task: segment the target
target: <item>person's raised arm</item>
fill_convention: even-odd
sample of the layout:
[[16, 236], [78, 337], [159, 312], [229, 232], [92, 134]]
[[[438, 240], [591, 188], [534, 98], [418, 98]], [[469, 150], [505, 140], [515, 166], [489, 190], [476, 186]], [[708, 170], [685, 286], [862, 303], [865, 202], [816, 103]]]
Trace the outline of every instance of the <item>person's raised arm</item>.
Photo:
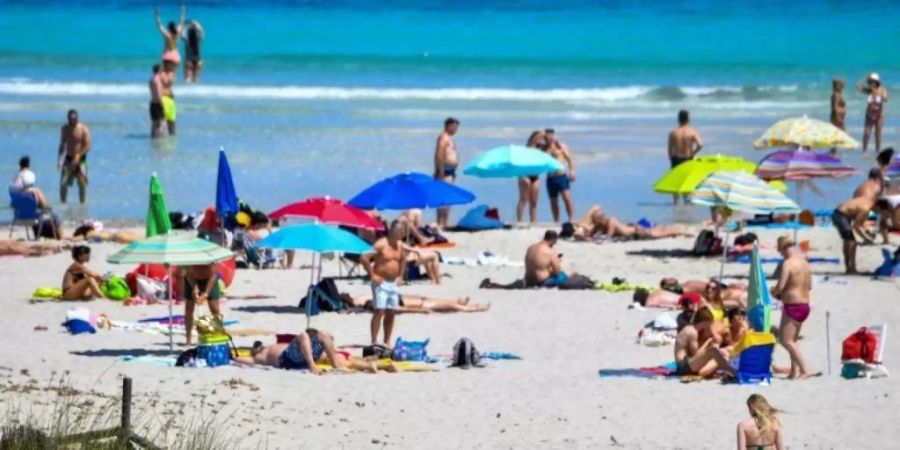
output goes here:
[[160, 32], [164, 37], [168, 34], [161, 20], [158, 8], [154, 7], [154, 12], [156, 24]]
[[181, 34], [181, 33], [184, 28], [185, 19], [186, 15], [186, 6], [182, 5], [180, 9], [180, 17], [179, 22], [176, 29], [176, 36], [173, 36], [173, 38], [177, 39], [177, 36]]
[[742, 427], [742, 423], [737, 424], [737, 450], [747, 450], [746, 437], [743, 431]]

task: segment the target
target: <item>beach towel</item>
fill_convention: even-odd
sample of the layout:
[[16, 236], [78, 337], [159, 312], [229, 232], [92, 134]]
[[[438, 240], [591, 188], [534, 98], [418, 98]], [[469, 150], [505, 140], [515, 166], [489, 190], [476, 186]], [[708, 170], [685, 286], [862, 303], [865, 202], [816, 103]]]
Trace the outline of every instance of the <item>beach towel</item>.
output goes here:
[[638, 289], [644, 289], [650, 292], [656, 291], [660, 288], [656, 285], [624, 283], [616, 284], [611, 282], [603, 282], [596, 285], [594, 289], [609, 292], [617, 292], [634, 291]]
[[123, 362], [138, 362], [168, 367], [175, 367], [176, 361], [176, 357], [161, 357], [146, 355], [126, 355], [121, 358]]
[[[809, 263], [834, 264], [840, 264], [840, 258], [814, 257], [808, 257], [807, 260]], [[774, 258], [760, 258], [760, 262], [764, 264], [775, 264], [783, 262], [783, 258], [772, 257]], [[752, 259], [750, 255], [743, 255], [736, 258], [733, 262], [744, 264], [750, 264]]]
[[662, 378], [677, 379], [676, 363], [673, 361], [663, 365], [653, 367], [614, 369], [601, 369], [598, 373], [601, 378], [617, 377], [629, 377], [649, 379], [657, 379]]
[[452, 265], [461, 265], [474, 267], [479, 266], [506, 267], [510, 267], [519, 268], [524, 267], [524, 262], [520, 261], [513, 261], [508, 257], [494, 254], [487, 249], [479, 254], [474, 258], [444, 257], [444, 263]]
[[55, 287], [38, 287], [32, 294], [32, 301], [39, 301], [60, 300], [62, 299], [63, 293], [62, 289]]
[[481, 354], [481, 359], [498, 360], [520, 360], [523, 358], [513, 353], [492, 351]]

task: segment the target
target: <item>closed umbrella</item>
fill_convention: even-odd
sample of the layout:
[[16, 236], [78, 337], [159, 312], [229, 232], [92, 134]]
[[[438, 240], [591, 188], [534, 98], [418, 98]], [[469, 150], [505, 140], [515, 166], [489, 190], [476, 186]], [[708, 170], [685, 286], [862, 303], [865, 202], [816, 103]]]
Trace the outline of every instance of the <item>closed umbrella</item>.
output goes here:
[[[230, 217], [239, 212], [238, 198], [235, 188], [229, 163], [226, 155], [224, 149], [219, 149], [218, 168], [216, 190], [216, 215], [224, 219]], [[226, 225], [229, 221], [222, 220]]]
[[777, 122], [767, 130], [754, 143], [754, 148], [795, 147], [818, 148], [833, 148], [852, 149], [858, 147], [859, 143], [842, 130], [829, 123], [809, 118], [805, 116], [785, 119]]
[[827, 153], [798, 150], [781, 150], [769, 154], [762, 159], [756, 169], [755, 174], [765, 180], [774, 180], [778, 179], [789, 180], [805, 180], [813, 178], [840, 178], [855, 175], [857, 172], [855, 168], [844, 163], [839, 159]]
[[273, 219], [292, 218], [309, 218], [321, 223], [334, 225], [373, 230], [381, 230], [385, 228], [383, 224], [365, 212], [336, 199], [325, 197], [311, 198], [283, 206], [270, 213], [269, 217]]
[[388, 210], [402, 210], [414, 208], [435, 208], [469, 203], [475, 200], [475, 195], [461, 188], [421, 173], [401, 173], [375, 183], [358, 194], [348, 202], [352, 206], [363, 209]]
[[[132, 242], [118, 252], [108, 257], [107, 262], [117, 264], [136, 264], [151, 263], [162, 264], [168, 269], [171, 265], [187, 266], [212, 264], [235, 256], [231, 251], [208, 241], [187, 235], [180, 235], [166, 234]], [[174, 351], [174, 347], [172, 331], [172, 277], [170, 273], [169, 278], [169, 341], [170, 351]]]
[[563, 170], [563, 165], [557, 160], [545, 152], [529, 147], [517, 145], [507, 145], [489, 150], [478, 157], [465, 167], [463, 174], [485, 178], [515, 178], [527, 176], [534, 176]]
[[672, 169], [655, 182], [653, 187], [654, 191], [665, 194], [680, 195], [686, 195], [694, 192], [698, 185], [712, 173], [723, 170], [753, 172], [757, 166], [752, 162], [741, 158], [717, 154], [701, 156], [685, 162]]
[[[745, 172], [721, 171], [712, 174], [698, 186], [691, 197], [691, 203], [713, 207], [723, 207], [735, 211], [754, 214], [787, 214], [798, 213], [800, 209], [797, 204], [783, 194], [754, 175]], [[724, 266], [727, 255], [728, 233], [726, 232], [719, 277], [721, 279], [723, 275]]]
[[150, 177], [149, 191], [150, 193], [147, 213], [146, 217], [145, 232], [147, 238], [162, 234], [167, 234], [172, 229], [165, 197], [162, 187], [155, 173]]
[[[256, 243], [260, 247], [290, 250], [306, 250], [312, 252], [312, 261], [310, 281], [306, 305], [307, 327], [309, 326], [312, 313], [313, 294], [316, 262], [316, 255], [323, 253], [355, 253], [359, 254], [372, 252], [371, 246], [356, 235], [336, 227], [317, 223], [307, 223], [282, 228]], [[321, 267], [317, 276], [321, 277]]]
[[759, 255], [758, 244], [754, 241], [749, 277], [748, 304], [748, 320], [750, 327], [756, 331], [763, 332], [769, 332], [771, 329], [771, 306], [772, 304], [771, 295], [767, 286], [766, 275], [760, 260]]

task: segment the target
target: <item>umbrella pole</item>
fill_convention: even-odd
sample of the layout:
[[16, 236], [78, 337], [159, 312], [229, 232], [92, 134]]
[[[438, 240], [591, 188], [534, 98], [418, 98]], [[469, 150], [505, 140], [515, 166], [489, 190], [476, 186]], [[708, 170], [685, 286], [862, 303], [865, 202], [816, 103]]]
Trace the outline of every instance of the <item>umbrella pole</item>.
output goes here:
[[164, 264], [164, 266], [168, 275], [169, 284], [168, 289], [169, 293], [168, 294], [169, 299], [168, 304], [168, 308], [169, 322], [168, 320], [169, 347], [170, 353], [174, 353], [173, 323], [173, 307], [172, 305], [174, 300], [173, 281], [173, 274], [169, 273], [170, 268], [169, 264]]
[[722, 244], [723, 248], [721, 261], [720, 266], [720, 270], [718, 280], [722, 282], [724, 274], [724, 266], [727, 258], [728, 244], [730, 231], [726, 223], [725, 228], [726, 232], [725, 237]]
[[830, 377], [832, 372], [831, 367], [831, 351], [830, 328], [830, 311], [826, 311], [826, 362], [827, 372]]
[[311, 270], [310, 279], [310, 283], [308, 291], [306, 309], [305, 313], [306, 315], [306, 328], [309, 329], [311, 321], [312, 302], [317, 300], [314, 297], [315, 264], [315, 254], [313, 251], [312, 256], [312, 260], [310, 270]]

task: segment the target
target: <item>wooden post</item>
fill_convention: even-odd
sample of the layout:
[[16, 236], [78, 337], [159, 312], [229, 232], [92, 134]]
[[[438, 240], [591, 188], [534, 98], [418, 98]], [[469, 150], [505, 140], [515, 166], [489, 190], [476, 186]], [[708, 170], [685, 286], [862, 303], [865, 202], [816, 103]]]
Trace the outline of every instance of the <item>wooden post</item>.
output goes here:
[[126, 376], [123, 380], [122, 405], [121, 420], [121, 434], [126, 441], [129, 438], [131, 433], [131, 414], [132, 392], [132, 379]]

